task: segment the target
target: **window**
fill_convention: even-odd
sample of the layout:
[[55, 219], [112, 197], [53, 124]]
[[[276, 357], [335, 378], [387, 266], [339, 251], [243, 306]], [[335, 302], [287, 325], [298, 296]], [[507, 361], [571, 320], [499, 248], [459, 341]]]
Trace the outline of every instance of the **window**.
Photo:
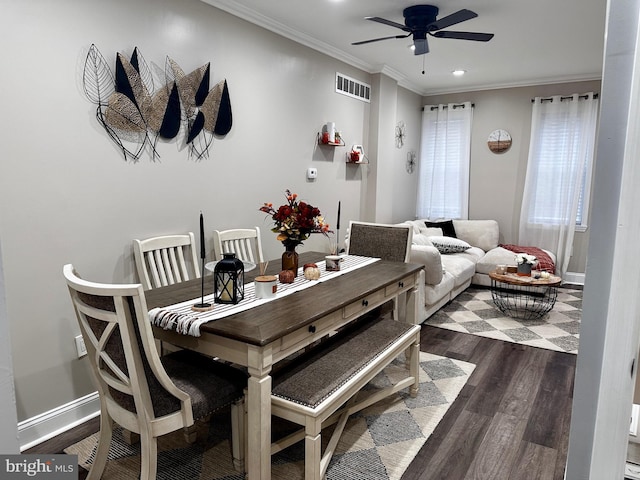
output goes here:
[[519, 243], [538, 246], [556, 253], [556, 273], [563, 277], [567, 271], [573, 245], [575, 230], [586, 229], [588, 203], [597, 121], [598, 96], [590, 93], [586, 95], [575, 94], [568, 97], [557, 96], [547, 99], [535, 98], [533, 108], [530, 146], [520, 220]]
[[417, 218], [444, 218], [467, 219], [468, 213], [470, 146], [472, 111], [471, 102], [461, 104], [454, 104], [431, 106], [425, 106], [423, 112], [421, 147], [419, 166], [419, 178], [417, 208]]
[[597, 116], [597, 95], [576, 95], [568, 97], [555, 97], [547, 99], [535, 99], [532, 123], [532, 129], [528, 168], [526, 181], [530, 196], [526, 213], [528, 224], [562, 225], [574, 222], [577, 228], [582, 230], [586, 229]]

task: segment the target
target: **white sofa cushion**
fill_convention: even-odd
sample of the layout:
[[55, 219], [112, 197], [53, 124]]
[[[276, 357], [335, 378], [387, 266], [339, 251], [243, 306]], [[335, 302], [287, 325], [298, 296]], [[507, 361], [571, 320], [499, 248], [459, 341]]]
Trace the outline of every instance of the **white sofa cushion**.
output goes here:
[[436, 248], [430, 245], [417, 245], [413, 244], [411, 250], [409, 262], [424, 265], [425, 277], [425, 285], [437, 285], [442, 281], [443, 275], [443, 269], [440, 254]]
[[413, 227], [414, 241], [416, 235], [435, 236], [443, 236], [442, 228], [426, 227], [425, 221], [421, 220], [409, 220], [397, 225], [409, 225]]
[[486, 252], [498, 246], [499, 240], [499, 226], [497, 221], [493, 220], [453, 220], [454, 227], [458, 238], [463, 240], [471, 245], [479, 248]]
[[419, 234], [414, 234], [413, 238], [412, 239], [412, 244], [415, 245], [419, 245], [434, 246], [427, 235]]
[[497, 265], [507, 265], [514, 266], [516, 265], [514, 252], [508, 250], [501, 247], [497, 247], [490, 250], [476, 263], [476, 269], [477, 273], [488, 274], [492, 271], [495, 270]]
[[441, 255], [442, 264], [446, 273], [451, 273], [454, 278], [454, 286], [458, 286], [466, 282], [474, 276], [476, 263], [460, 254], [455, 254], [453, 255]]
[[456, 255], [467, 259], [475, 264], [481, 259], [485, 256], [485, 252], [481, 249], [473, 246], [463, 252]]
[[433, 305], [444, 297], [449, 295], [454, 288], [455, 281], [453, 275], [449, 271], [441, 275], [441, 280], [438, 284], [427, 285], [424, 290], [424, 301], [425, 305]]

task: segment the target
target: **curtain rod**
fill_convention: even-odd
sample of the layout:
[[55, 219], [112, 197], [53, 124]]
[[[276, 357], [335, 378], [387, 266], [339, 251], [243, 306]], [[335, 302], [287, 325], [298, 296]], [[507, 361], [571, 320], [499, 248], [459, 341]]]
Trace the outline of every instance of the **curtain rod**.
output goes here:
[[[454, 109], [460, 107], [464, 108], [466, 106], [463, 104], [454, 104], [453, 107]], [[429, 109], [432, 111], [438, 108], [437, 106], [433, 106]], [[475, 106], [476, 105], [472, 103], [470, 108], [474, 108]], [[446, 109], [448, 108], [448, 105], [443, 105], [443, 108]], [[424, 105], [421, 109], [421, 111], [424, 111], [424, 107], [425, 109]]]
[[[551, 102], [553, 101], [553, 97], [550, 97], [546, 98], [541, 98], [541, 102], [543, 102], [547, 101]], [[564, 96], [560, 97], [561, 101], [565, 100], [569, 100], [573, 98], [573, 96]], [[588, 95], [579, 95], [578, 98], [581, 99], [588, 99]], [[595, 98], [596, 100], [599, 96], [598, 92], [593, 95], [594, 100]], [[535, 98], [531, 98], [531, 103], [535, 103]]]

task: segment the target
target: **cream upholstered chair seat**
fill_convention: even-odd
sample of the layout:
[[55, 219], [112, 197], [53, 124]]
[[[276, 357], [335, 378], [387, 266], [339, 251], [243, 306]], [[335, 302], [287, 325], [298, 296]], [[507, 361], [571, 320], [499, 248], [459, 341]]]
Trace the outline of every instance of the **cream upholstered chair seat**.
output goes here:
[[245, 372], [184, 349], [160, 358], [155, 344], [142, 284], [117, 285], [93, 283], [81, 279], [69, 263], [63, 270], [77, 318], [87, 349], [88, 358], [99, 395], [101, 407], [99, 441], [94, 460], [87, 478], [91, 480], [101, 478], [107, 462], [114, 421], [125, 429], [140, 435], [141, 451], [141, 480], [153, 480], [157, 476], [157, 437], [183, 428], [188, 441], [194, 441], [194, 421], [230, 405], [232, 414], [232, 450], [235, 469], [242, 470], [244, 459], [244, 413], [243, 401], [247, 380]]
[[194, 278], [200, 278], [200, 271], [194, 234], [190, 232], [186, 234], [169, 235], [154, 237], [143, 240], [133, 239], [133, 247], [136, 269], [140, 280], [145, 290], [173, 284]]

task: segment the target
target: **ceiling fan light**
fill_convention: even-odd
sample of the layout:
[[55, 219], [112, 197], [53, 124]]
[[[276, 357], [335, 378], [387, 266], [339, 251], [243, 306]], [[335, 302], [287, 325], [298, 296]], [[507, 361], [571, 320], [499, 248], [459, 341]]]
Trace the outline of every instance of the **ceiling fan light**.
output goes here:
[[429, 49], [428, 44], [426, 38], [424, 39], [414, 39], [414, 54], [416, 55], [420, 55], [425, 54], [429, 52]]
[[455, 76], [463, 76], [466, 72], [466, 70], [461, 69], [457, 69], [451, 72]]

